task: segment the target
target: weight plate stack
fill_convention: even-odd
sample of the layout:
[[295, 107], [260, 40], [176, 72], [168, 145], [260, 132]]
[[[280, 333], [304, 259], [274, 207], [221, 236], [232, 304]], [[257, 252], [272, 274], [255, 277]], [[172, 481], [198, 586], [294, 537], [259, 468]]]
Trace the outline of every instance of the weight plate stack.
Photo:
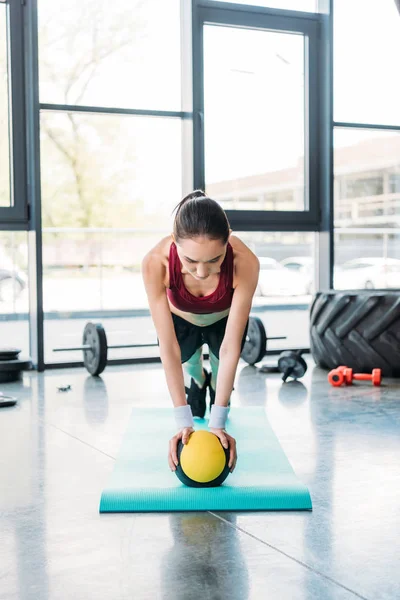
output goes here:
[[241, 353], [241, 358], [246, 361], [249, 365], [253, 365], [261, 361], [265, 355], [266, 351], [267, 337], [264, 325], [260, 318], [256, 317], [249, 317], [248, 327], [245, 344]]
[[8, 383], [20, 380], [22, 376], [22, 371], [29, 370], [33, 367], [30, 358], [20, 359], [18, 357], [21, 351], [20, 349], [7, 347], [8, 348], [0, 348], [0, 383]]
[[376, 368], [380, 368], [384, 376], [400, 377], [400, 292], [396, 290], [356, 290], [342, 291], [331, 290], [317, 293], [313, 301], [310, 312], [310, 332], [311, 352], [316, 364], [323, 368], [333, 369], [340, 365], [345, 365], [357, 372], [370, 372]]
[[105, 331], [103, 327], [100, 323], [93, 323], [89, 322], [85, 327], [83, 335], [83, 345], [90, 345], [92, 349], [83, 351], [85, 367], [91, 375], [96, 376], [100, 375], [105, 369], [107, 362], [107, 340]]
[[6, 361], [18, 359], [18, 357], [21, 352], [21, 350], [13, 347], [6, 347], [4, 348], [0, 348], [0, 361]]

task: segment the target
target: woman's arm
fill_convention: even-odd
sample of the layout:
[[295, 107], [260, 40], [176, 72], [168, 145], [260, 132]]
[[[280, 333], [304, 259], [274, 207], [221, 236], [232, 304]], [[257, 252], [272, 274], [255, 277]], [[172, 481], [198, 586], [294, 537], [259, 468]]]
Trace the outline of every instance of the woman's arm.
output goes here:
[[218, 436], [223, 446], [229, 448], [230, 455], [229, 462], [229, 468], [233, 471], [236, 465], [237, 459], [236, 440], [227, 433], [224, 425], [227, 414], [227, 407], [232, 390], [238, 362], [240, 357], [242, 339], [251, 308], [252, 300], [257, 286], [259, 270], [259, 262], [256, 256], [236, 237], [234, 251], [238, 245], [238, 252], [235, 258], [235, 276], [236, 284], [224, 337], [220, 348], [215, 403], [213, 407], [209, 424], [210, 430]]
[[236, 239], [236, 244], [240, 243], [238, 255], [235, 265], [235, 273], [236, 285], [223, 341], [220, 348], [215, 404], [223, 407], [227, 407], [232, 390], [237, 367], [241, 352], [241, 343], [250, 312], [253, 298], [257, 285], [259, 273], [259, 262], [256, 256], [241, 241]]
[[159, 341], [160, 355], [164, 370], [169, 391], [173, 402], [178, 432], [169, 442], [168, 461], [171, 471], [175, 471], [178, 464], [177, 450], [180, 439], [184, 445], [188, 443], [190, 434], [194, 431], [193, 426], [193, 419], [191, 410], [187, 403], [184, 385], [183, 372], [181, 364], [181, 351], [177, 340], [167, 299], [164, 281], [165, 269], [160, 254], [150, 252], [144, 259], [142, 263], [142, 274], [148, 298], [151, 313]]
[[161, 360], [164, 368], [168, 388], [175, 408], [187, 405], [181, 361], [181, 353], [174, 329], [171, 313], [168, 302], [164, 283], [165, 269], [160, 254], [150, 252], [144, 259], [142, 263], [142, 273], [148, 299], [151, 314], [156, 330], [159, 342]]

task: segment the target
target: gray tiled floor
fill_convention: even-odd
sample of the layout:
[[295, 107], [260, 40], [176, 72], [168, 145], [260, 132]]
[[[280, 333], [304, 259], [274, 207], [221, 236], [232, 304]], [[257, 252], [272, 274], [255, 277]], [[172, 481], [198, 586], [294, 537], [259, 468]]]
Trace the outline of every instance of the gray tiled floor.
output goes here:
[[[348, 600], [355, 598], [394, 600], [400, 598], [399, 548], [400, 532], [400, 383], [387, 381], [380, 390], [363, 384], [344, 389], [329, 388], [325, 373], [311, 366], [303, 381], [282, 386], [278, 375], [261, 375], [250, 367], [240, 367], [232, 406], [264, 405], [272, 426], [298, 476], [309, 486], [313, 501], [313, 512], [150, 514], [98, 515], [98, 505], [133, 406], [162, 406], [169, 402], [160, 366], [108, 367], [100, 381], [89, 377], [82, 369], [25, 375], [23, 384], [0, 385], [1, 391], [19, 396], [18, 407], [0, 410], [0, 600], [176, 599], [207, 599]], [[59, 394], [56, 386], [70, 382], [73, 391]]]

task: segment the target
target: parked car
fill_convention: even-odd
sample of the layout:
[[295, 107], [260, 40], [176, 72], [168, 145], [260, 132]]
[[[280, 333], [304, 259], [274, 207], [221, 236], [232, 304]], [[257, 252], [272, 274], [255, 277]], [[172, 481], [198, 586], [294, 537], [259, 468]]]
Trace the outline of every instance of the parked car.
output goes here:
[[307, 295], [312, 293], [313, 287], [313, 282], [314, 278], [313, 267], [314, 262], [312, 257], [304, 256], [296, 256], [294, 257], [289, 257], [280, 261], [280, 264], [291, 271], [297, 273], [301, 276], [302, 282], [302, 292], [300, 293]]
[[6, 302], [6, 303], [14, 301], [21, 293], [26, 286], [26, 281], [25, 277], [15, 266], [2, 248], [0, 248], [0, 302]]
[[372, 258], [359, 258], [350, 260], [335, 269], [335, 287], [338, 289], [373, 289], [400, 288], [400, 259], [374, 257]]
[[302, 280], [300, 275], [286, 268], [275, 259], [267, 257], [259, 257], [260, 267], [259, 283], [256, 292], [257, 295], [266, 296], [279, 296], [298, 295], [303, 293]]

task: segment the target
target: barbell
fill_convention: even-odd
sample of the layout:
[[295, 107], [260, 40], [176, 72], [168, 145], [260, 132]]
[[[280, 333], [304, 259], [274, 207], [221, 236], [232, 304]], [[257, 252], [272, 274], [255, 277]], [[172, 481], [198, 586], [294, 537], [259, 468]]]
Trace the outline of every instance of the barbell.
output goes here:
[[139, 348], [146, 347], [156, 347], [158, 343], [138, 344], [124, 344], [108, 345], [106, 333], [104, 328], [101, 323], [96, 323], [88, 322], [85, 326], [82, 339], [82, 346], [54, 348], [53, 352], [60, 352], [83, 351], [83, 358], [84, 366], [91, 375], [96, 376], [100, 375], [104, 370], [107, 364], [108, 354], [109, 349]]
[[[96, 323], [88, 322], [85, 326], [82, 339], [82, 345], [67, 347], [53, 348], [53, 352], [63, 352], [82, 351], [84, 366], [91, 375], [96, 376], [100, 375], [104, 370], [107, 364], [109, 349], [141, 348], [152, 347], [157, 347], [158, 343], [134, 344], [122, 344], [108, 345], [106, 333], [104, 328], [101, 323]], [[249, 317], [249, 320], [245, 343], [241, 354], [241, 358], [250, 365], [254, 365], [262, 359], [266, 353], [268, 340], [275, 340], [286, 339], [285, 336], [268, 338], [262, 321], [257, 317]]]

